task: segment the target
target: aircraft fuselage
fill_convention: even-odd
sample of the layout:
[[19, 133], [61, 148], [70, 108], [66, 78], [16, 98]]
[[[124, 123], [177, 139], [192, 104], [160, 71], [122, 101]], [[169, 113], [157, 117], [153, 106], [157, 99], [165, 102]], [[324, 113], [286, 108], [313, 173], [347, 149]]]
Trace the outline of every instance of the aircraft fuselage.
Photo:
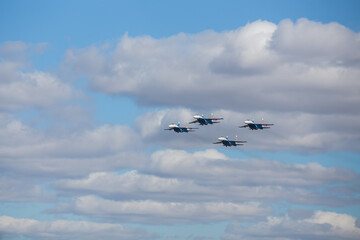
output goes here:
[[227, 140], [223, 140], [221, 141], [223, 145], [227, 147], [235, 146], [239, 145], [234, 141]]
[[200, 124], [200, 125], [204, 125], [213, 124], [214, 122], [210, 119], [198, 118], [200, 119], [197, 119]]
[[187, 128], [180, 127], [176, 127], [172, 129], [174, 130], [174, 131], [178, 133], [187, 132], [189, 132], [189, 129]]
[[249, 124], [248, 125], [251, 130], [253, 130], [264, 129], [262, 125], [260, 124], [251, 123]]

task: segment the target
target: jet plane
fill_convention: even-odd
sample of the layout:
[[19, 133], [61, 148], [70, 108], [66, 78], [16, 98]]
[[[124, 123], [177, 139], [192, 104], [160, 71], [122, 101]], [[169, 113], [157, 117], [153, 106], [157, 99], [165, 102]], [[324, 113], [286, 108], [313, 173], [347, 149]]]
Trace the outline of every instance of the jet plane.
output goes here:
[[201, 125], [205, 125], [217, 123], [220, 123], [219, 120], [223, 120], [223, 118], [214, 118], [212, 113], [210, 118], [205, 118], [204, 115], [196, 115], [192, 117], [196, 120], [189, 122], [190, 124], [198, 122]]
[[213, 143], [216, 144], [222, 144], [227, 147], [243, 145], [245, 144], [242, 144], [248, 142], [246, 141], [241, 141], [237, 140], [237, 136], [236, 135], [236, 140], [229, 140], [227, 136], [226, 138], [224, 137], [219, 137], [218, 140], [220, 141]]
[[242, 126], [239, 126], [239, 128], [244, 128], [249, 127], [249, 129], [254, 130], [264, 129], [268, 129], [271, 127], [268, 127], [273, 125], [275, 124], [263, 123], [263, 121], [262, 119], [262, 123], [256, 123], [252, 120], [247, 120], [243, 122], [246, 124]]
[[168, 129], [163, 129], [166, 130], [172, 130], [177, 133], [181, 133], [186, 132], [186, 133], [190, 132], [194, 132], [196, 130], [194, 129], [199, 129], [197, 128], [182, 127], [181, 128], [180, 123], [176, 124], [170, 124]]

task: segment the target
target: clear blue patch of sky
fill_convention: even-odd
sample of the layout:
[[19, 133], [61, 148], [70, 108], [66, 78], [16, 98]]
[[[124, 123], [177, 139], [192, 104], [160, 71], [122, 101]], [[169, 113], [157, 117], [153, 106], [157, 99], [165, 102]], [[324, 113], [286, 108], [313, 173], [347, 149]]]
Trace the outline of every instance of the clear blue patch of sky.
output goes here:
[[52, 1], [40, 0], [36, 1], [14, 0], [5, 0], [0, 2], [0, 27], [2, 31], [0, 41], [56, 42], [68, 42], [68, 47], [75, 46], [93, 44], [103, 40], [121, 36], [127, 31], [132, 35], [141, 35], [148, 34], [154, 37], [164, 37], [182, 32], [195, 33], [208, 29], [219, 31], [236, 28], [252, 21], [260, 19], [272, 21], [276, 23], [286, 18], [294, 20], [304, 17], [317, 21], [328, 22], [336, 21], [357, 31], [360, 29], [360, 18], [358, 13], [360, 8], [360, 2], [356, 0], [299, 0], [295, 1], [281, 0], [269, 1], [265, 0], [243, 1], [236, 0], [220, 1], [213, 0], [183, 1], [168, 1], [164, 0], [152, 1], [142, 1], [138, 0], [124, 1], [109, 0], [105, 1], [84, 0], [72, 1], [68, 0], [60, 1]]
[[92, 93], [90, 94], [95, 100], [93, 104], [95, 108], [94, 117], [95, 120], [103, 124], [126, 125], [131, 125], [138, 115], [145, 113], [145, 109], [138, 106], [130, 98], [111, 96], [100, 93]]
[[135, 101], [129, 97], [117, 96], [113, 96], [100, 93], [88, 92], [86, 93], [95, 100], [90, 104], [95, 108], [93, 116], [94, 120], [98, 122], [100, 126], [104, 124], [121, 125], [126, 125], [130, 126], [133, 124], [137, 117], [146, 113], [162, 109], [158, 107], [143, 106], [137, 105]]

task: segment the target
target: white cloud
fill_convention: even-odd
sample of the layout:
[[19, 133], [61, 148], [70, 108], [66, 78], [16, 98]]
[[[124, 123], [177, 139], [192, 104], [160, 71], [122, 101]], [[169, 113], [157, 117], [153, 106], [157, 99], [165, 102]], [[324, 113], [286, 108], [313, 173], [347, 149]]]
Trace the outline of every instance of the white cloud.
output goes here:
[[329, 224], [332, 226], [332, 230], [333, 230], [345, 233], [352, 233], [360, 235], [360, 228], [356, 226], [356, 218], [352, 216], [345, 214], [339, 214], [334, 212], [330, 212], [316, 211], [312, 217], [313, 218], [306, 219], [303, 221], [308, 222], [315, 224]]
[[[280, 200], [292, 203], [309, 205], [316, 204], [335, 206], [341, 206], [347, 204], [356, 204], [357, 198], [353, 196], [358, 192], [354, 189], [342, 194], [348, 198], [337, 197], [331, 194], [333, 190], [317, 184], [302, 186], [289, 186], [285, 179], [281, 182], [266, 184], [255, 184], [252, 182], [248, 182], [228, 184], [231, 178], [223, 180], [223, 176], [220, 177], [218, 182], [206, 182], [199, 180], [195, 177], [188, 179], [165, 177], [160, 177], [153, 175], [147, 175], [141, 174], [135, 171], [131, 171], [120, 175], [113, 173], [104, 172], [92, 173], [87, 178], [79, 179], [65, 179], [57, 181], [53, 185], [55, 189], [60, 195], [71, 196], [80, 196], [90, 194], [104, 197], [108, 199], [121, 200], [145, 200], [150, 199], [160, 201], [195, 202], [210, 202], [227, 200], [232, 202], [247, 201], [277, 202]], [[264, 169], [260, 169], [253, 174], [259, 174], [263, 173]]]
[[89, 193], [103, 196], [114, 199], [140, 199], [138, 200], [150, 199], [180, 201], [192, 199], [198, 200], [207, 197], [203, 197], [200, 195], [211, 195], [212, 189], [194, 184], [192, 180], [184, 180], [173, 178], [162, 178], [157, 176], [141, 174], [134, 170], [120, 175], [112, 172], [98, 172], [89, 174], [88, 178], [80, 179], [65, 179], [57, 181], [54, 185], [57, 190], [66, 194], [74, 194], [79, 195]]
[[70, 86], [61, 82], [54, 76], [50, 74], [41, 72], [34, 72], [30, 73], [18, 73], [15, 81], [8, 82], [6, 81], [1, 84], [0, 96], [1, 108], [7, 110], [13, 110], [30, 108], [35, 107], [39, 107], [41, 108], [50, 106], [60, 101], [68, 100], [74, 96], [75, 92]]
[[1, 237], [25, 237], [31, 239], [55, 239], [53, 240], [70, 239], [125, 239], [133, 240], [140, 239], [155, 239], [157, 235], [149, 233], [141, 229], [125, 227], [119, 224], [102, 223], [83, 221], [78, 221], [60, 220], [48, 222], [43, 222], [32, 219], [20, 218], [15, 218], [8, 216], [0, 216], [0, 231]]
[[[102, 51], [93, 47], [81, 50], [69, 50], [65, 65], [77, 72], [87, 76], [93, 89], [104, 93], [131, 96], [143, 104], [182, 106], [193, 108], [215, 108], [248, 111], [297, 111], [334, 114], [336, 113], [359, 114], [360, 99], [358, 94], [360, 86], [357, 80], [360, 75], [358, 67], [360, 60], [360, 53], [359, 35], [338, 24], [325, 24], [301, 19], [295, 23], [285, 20], [278, 25], [265, 21], [256, 21], [236, 30], [219, 33], [208, 31], [192, 35], [180, 34], [166, 38], [154, 39], [148, 36], [131, 38], [127, 34], [123, 37], [114, 50]], [[94, 63], [86, 59], [96, 59], [100, 61], [95, 69], [91, 67]]]
[[132, 146], [134, 150], [141, 146], [141, 140], [135, 132], [127, 126], [105, 125], [95, 128], [70, 134], [65, 137], [60, 137], [48, 135], [41, 131], [29, 128], [21, 122], [16, 120], [8, 122], [1, 130], [0, 134], [3, 136], [4, 145], [0, 149], [0, 153], [7, 156], [12, 156], [16, 157], [25, 156], [32, 157], [37, 156], [71, 157], [81, 156], [82, 157], [93, 157], [116, 153], [120, 150], [124, 150]]
[[295, 24], [289, 20], [285, 20], [281, 21], [273, 37], [271, 46], [279, 53], [302, 62], [308, 62], [315, 65], [325, 64], [344, 65], [353, 65], [358, 66], [360, 57], [359, 35], [353, 32], [349, 29], [335, 22], [327, 24], [323, 24], [319, 22], [315, 22], [304, 19], [299, 19]]
[[95, 128], [83, 130], [60, 136], [47, 134], [42, 131], [30, 128], [19, 121], [5, 117], [0, 122], [0, 144], [1, 168], [13, 174], [19, 174], [22, 176], [45, 176], [50, 177], [87, 175], [89, 172], [113, 169], [130, 168], [142, 167], [144, 164], [145, 157], [141, 150], [142, 142], [138, 134], [128, 127], [124, 126], [117, 126], [105, 125]]
[[197, 181], [204, 181], [208, 183], [231, 184], [242, 184], [246, 183], [257, 184], [281, 184], [293, 186], [305, 186], [321, 184], [325, 182], [340, 181], [351, 181], [357, 178], [357, 174], [348, 170], [333, 167], [326, 168], [317, 163], [299, 164], [292, 166], [273, 161], [258, 159], [230, 159], [216, 150], [212, 149], [196, 152], [193, 154], [179, 150], [164, 150], [158, 151], [152, 154], [151, 159], [146, 170], [151, 173], [168, 176], [173, 176], [185, 178], [196, 176]]
[[141, 170], [119, 174], [112, 172], [101, 172], [91, 173], [87, 177], [79, 179], [62, 179], [53, 184], [58, 193], [67, 196], [79, 196], [91, 194], [114, 200], [146, 200], [188, 202], [210, 202], [226, 200], [232, 202], [250, 201], [273, 202], [284, 201], [297, 204], [331, 206], [337, 207], [356, 203], [358, 199], [356, 195], [358, 190], [352, 189], [339, 195], [335, 194], [331, 184], [336, 182], [341, 185], [343, 189], [351, 186], [360, 177], [354, 172], [336, 167], [326, 168], [317, 163], [287, 165], [273, 161], [254, 159], [231, 159], [215, 150], [208, 150], [191, 153], [177, 150], [156, 151]]
[[264, 21], [256, 21], [236, 30], [223, 33], [221, 40], [217, 43], [222, 46], [220, 54], [214, 57], [209, 63], [210, 69], [216, 73], [223, 74], [246, 75], [251, 75], [259, 73], [269, 72], [272, 68], [276, 67], [276, 64], [279, 60], [277, 56], [272, 53], [268, 46], [273, 34], [276, 29], [276, 25], [272, 23]]
[[81, 196], [71, 203], [60, 205], [52, 210], [55, 212], [71, 212], [88, 216], [120, 220], [120, 221], [141, 223], [154, 224], [190, 223], [193, 222], [214, 222], [239, 219], [252, 219], [266, 216], [271, 209], [257, 202], [231, 203], [233, 202], [205, 202], [201, 203], [173, 202], [163, 202], [150, 200], [134, 201], [118, 201], [102, 199], [92, 196]]
[[299, 218], [291, 217], [287, 215], [283, 217], [268, 217], [266, 221], [257, 223], [244, 228], [241, 224], [233, 223], [228, 228], [222, 239], [249, 239], [253, 240], [260, 239], [274, 239], [278, 240], [283, 239], [297, 239], [301, 240], [324, 239], [346, 239], [353, 240], [358, 239], [360, 233], [360, 229], [356, 225], [356, 218], [346, 214], [341, 214], [333, 212], [315, 211], [312, 216], [305, 218], [301, 217]]
[[0, 62], [0, 109], [9, 111], [29, 109], [30, 108], [46, 108], [60, 102], [74, 99], [74, 98], [80, 94], [70, 86], [58, 79], [55, 75], [48, 73], [34, 70], [30, 67], [27, 67], [29, 57], [31, 52], [42, 52], [46, 44], [41, 44], [34, 46], [26, 44], [23, 42], [8, 42], [0, 45], [0, 57], [2, 58]]

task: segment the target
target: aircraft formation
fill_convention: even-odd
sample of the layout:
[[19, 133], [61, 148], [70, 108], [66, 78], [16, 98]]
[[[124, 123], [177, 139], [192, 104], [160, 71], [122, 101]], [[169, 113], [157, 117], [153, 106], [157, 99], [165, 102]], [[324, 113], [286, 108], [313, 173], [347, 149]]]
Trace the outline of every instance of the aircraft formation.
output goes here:
[[[195, 120], [188, 123], [186, 127], [184, 126], [180, 126], [180, 123], [176, 124], [170, 124], [167, 129], [163, 129], [166, 130], [172, 130], [177, 133], [184, 133], [195, 132], [196, 128], [189, 127], [189, 124], [198, 123], [202, 126], [211, 124], [219, 123], [224, 118], [214, 118], [212, 113], [210, 118], [205, 118], [204, 115], [198, 115], [200, 114], [193, 116]], [[244, 121], [245, 125], [239, 126], [239, 128], [248, 128], [251, 130], [258, 130], [269, 129], [271, 125], [272, 126], [275, 124], [269, 123], [264, 123], [262, 118], [262, 123], [256, 123], [252, 120], [248, 120]], [[236, 140], [231, 140], [230, 141], [228, 137], [219, 137], [217, 142], [213, 143], [214, 144], [222, 144], [226, 147], [237, 146], [243, 145], [248, 141], [238, 140], [236, 135]]]

